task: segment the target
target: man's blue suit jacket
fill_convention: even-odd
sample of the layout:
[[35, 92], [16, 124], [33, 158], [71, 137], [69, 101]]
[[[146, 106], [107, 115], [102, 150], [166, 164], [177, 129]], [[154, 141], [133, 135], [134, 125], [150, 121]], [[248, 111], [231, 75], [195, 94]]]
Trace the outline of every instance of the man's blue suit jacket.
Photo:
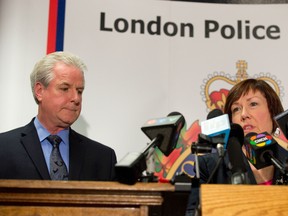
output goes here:
[[[20, 179], [43, 180], [47, 180], [51, 179], [49, 173], [36, 129], [34, 125], [34, 118], [30, 123], [25, 126], [0, 134], [0, 179]], [[70, 144], [69, 149], [69, 180], [77, 180], [110, 181], [115, 180], [115, 175], [114, 166], [116, 162], [116, 156], [114, 150], [108, 147], [90, 139], [76, 132], [70, 128], [69, 139]]]

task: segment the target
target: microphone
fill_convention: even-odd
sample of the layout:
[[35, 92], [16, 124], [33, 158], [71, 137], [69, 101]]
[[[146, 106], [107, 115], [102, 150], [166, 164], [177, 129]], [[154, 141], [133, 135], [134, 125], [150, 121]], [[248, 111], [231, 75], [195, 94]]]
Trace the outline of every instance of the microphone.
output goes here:
[[[225, 150], [224, 146], [225, 144], [226, 146], [230, 131], [230, 125], [228, 115], [223, 115], [222, 111], [218, 109], [213, 109], [207, 116], [207, 120], [201, 123], [201, 128], [202, 132], [203, 133], [198, 135], [198, 143], [202, 145], [204, 144], [204, 147], [207, 147], [207, 143], [204, 141], [208, 142], [208, 147], [210, 144], [210, 153], [212, 149], [211, 145], [217, 148], [217, 150], [219, 157], [214, 168], [211, 173], [207, 181], [207, 184], [211, 182], [223, 159], [225, 154]], [[197, 165], [198, 159], [197, 154], [195, 155], [196, 169], [196, 177], [199, 178], [200, 176], [199, 172], [200, 174], [198, 163]]]
[[232, 174], [231, 179], [231, 184], [247, 184], [248, 182], [247, 171], [245, 166], [243, 154], [242, 149], [242, 145], [244, 141], [244, 134], [243, 130], [241, 126], [237, 124], [231, 124], [230, 136], [229, 136], [227, 148], [228, 156], [231, 166], [231, 170]]
[[[222, 150], [224, 139], [223, 135], [213, 137], [209, 137], [208, 135], [201, 133], [199, 133], [197, 142], [193, 142], [191, 146], [191, 150], [192, 154], [205, 153], [211, 153], [213, 147], [218, 149], [218, 152], [222, 152]], [[214, 120], [208, 120], [222, 115], [223, 115], [223, 112], [219, 109], [214, 109], [208, 113], [207, 118], [206, 125], [212, 122]], [[205, 132], [204, 124], [202, 121], [201, 126], [201, 130]], [[222, 145], [217, 145], [220, 144]]]
[[146, 162], [146, 158], [149, 153], [149, 150], [157, 146], [163, 153], [163, 154], [167, 156], [173, 151], [176, 146], [181, 130], [185, 124], [185, 120], [182, 114], [175, 112], [171, 112], [167, 117], [152, 119], [148, 120], [140, 129], [152, 140], [142, 152], [134, 152], [126, 154], [115, 166], [116, 177], [119, 182], [132, 185], [141, 177], [142, 173], [147, 167]]
[[185, 123], [185, 119], [181, 113], [177, 112], [171, 112], [167, 117], [161, 118], [151, 119], [146, 122], [141, 128], [142, 131], [152, 140], [156, 138], [158, 143], [156, 145], [161, 151], [165, 156], [169, 156], [171, 152], [175, 149], [180, 133], [180, 132], [183, 127]]
[[220, 143], [224, 145], [224, 149], [228, 148], [227, 147], [227, 142], [229, 137], [230, 129], [230, 123], [229, 119], [228, 114], [223, 114], [222, 110], [217, 109], [213, 109], [209, 114], [208, 113], [207, 120], [201, 122], [201, 134], [199, 134], [199, 139], [201, 140], [205, 140], [211, 143], [212, 144], [216, 145]]
[[273, 164], [273, 160], [277, 160], [275, 156], [277, 147], [277, 142], [273, 139], [272, 135], [268, 134], [267, 132], [263, 132], [259, 134], [252, 132], [246, 135], [244, 143], [246, 151], [246, 157], [255, 168], [258, 169], [264, 168]]
[[219, 116], [223, 115], [223, 112], [219, 109], [215, 109], [211, 111], [208, 113], [206, 120], [207, 119], [208, 120]]
[[277, 159], [278, 155], [277, 154], [277, 143], [273, 138], [271, 135], [266, 132], [262, 132], [261, 134], [254, 133], [250, 133], [246, 135], [245, 140], [246, 156], [249, 161], [253, 164], [256, 169], [260, 169], [272, 165], [280, 171], [282, 175], [282, 179], [279, 183], [287, 185], [288, 179], [288, 172], [287, 165]]
[[274, 119], [277, 123], [284, 135], [287, 140], [288, 138], [288, 110], [285, 111], [275, 116]]

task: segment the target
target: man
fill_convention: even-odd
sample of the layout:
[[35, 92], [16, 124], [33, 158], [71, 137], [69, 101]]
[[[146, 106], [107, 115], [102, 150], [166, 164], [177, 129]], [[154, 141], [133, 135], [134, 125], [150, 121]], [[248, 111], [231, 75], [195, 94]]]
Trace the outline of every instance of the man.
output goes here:
[[30, 76], [33, 95], [35, 100], [38, 105], [38, 114], [30, 123], [25, 126], [0, 134], [0, 179], [31, 179], [74, 180], [84, 180], [107, 181], [115, 180], [114, 166], [116, 162], [116, 156], [114, 150], [75, 132], [70, 126], [76, 121], [80, 114], [82, 101], [82, 95], [84, 88], [84, 74], [86, 67], [80, 58], [70, 53], [64, 52], [55, 52], [46, 56], [36, 64]]

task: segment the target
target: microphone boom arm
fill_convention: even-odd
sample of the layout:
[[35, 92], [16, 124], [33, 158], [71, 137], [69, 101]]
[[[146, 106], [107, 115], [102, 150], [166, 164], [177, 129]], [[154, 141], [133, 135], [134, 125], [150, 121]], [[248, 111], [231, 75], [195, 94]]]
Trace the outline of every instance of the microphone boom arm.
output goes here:
[[287, 185], [288, 183], [288, 173], [287, 166], [286, 166], [280, 161], [271, 154], [267, 153], [268, 154], [264, 154], [264, 158], [266, 158], [270, 160], [274, 166], [274, 167], [278, 168], [281, 173], [283, 177], [283, 184]]

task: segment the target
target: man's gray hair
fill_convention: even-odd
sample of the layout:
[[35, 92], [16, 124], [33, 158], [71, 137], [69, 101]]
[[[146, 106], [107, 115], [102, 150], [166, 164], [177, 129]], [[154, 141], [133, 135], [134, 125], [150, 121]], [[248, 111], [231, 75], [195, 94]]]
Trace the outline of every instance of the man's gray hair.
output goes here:
[[37, 82], [43, 84], [45, 88], [47, 88], [49, 84], [54, 77], [54, 75], [53, 70], [56, 64], [57, 63], [61, 62], [69, 66], [73, 66], [77, 68], [82, 71], [83, 75], [83, 79], [84, 78], [84, 74], [87, 70], [87, 68], [84, 62], [77, 56], [71, 53], [67, 52], [57, 51], [59, 52], [54, 52], [47, 55], [41, 59], [41, 60], [36, 63], [32, 72], [30, 75], [30, 79], [33, 96], [37, 104], [39, 103], [39, 102], [35, 94], [34, 87]]

